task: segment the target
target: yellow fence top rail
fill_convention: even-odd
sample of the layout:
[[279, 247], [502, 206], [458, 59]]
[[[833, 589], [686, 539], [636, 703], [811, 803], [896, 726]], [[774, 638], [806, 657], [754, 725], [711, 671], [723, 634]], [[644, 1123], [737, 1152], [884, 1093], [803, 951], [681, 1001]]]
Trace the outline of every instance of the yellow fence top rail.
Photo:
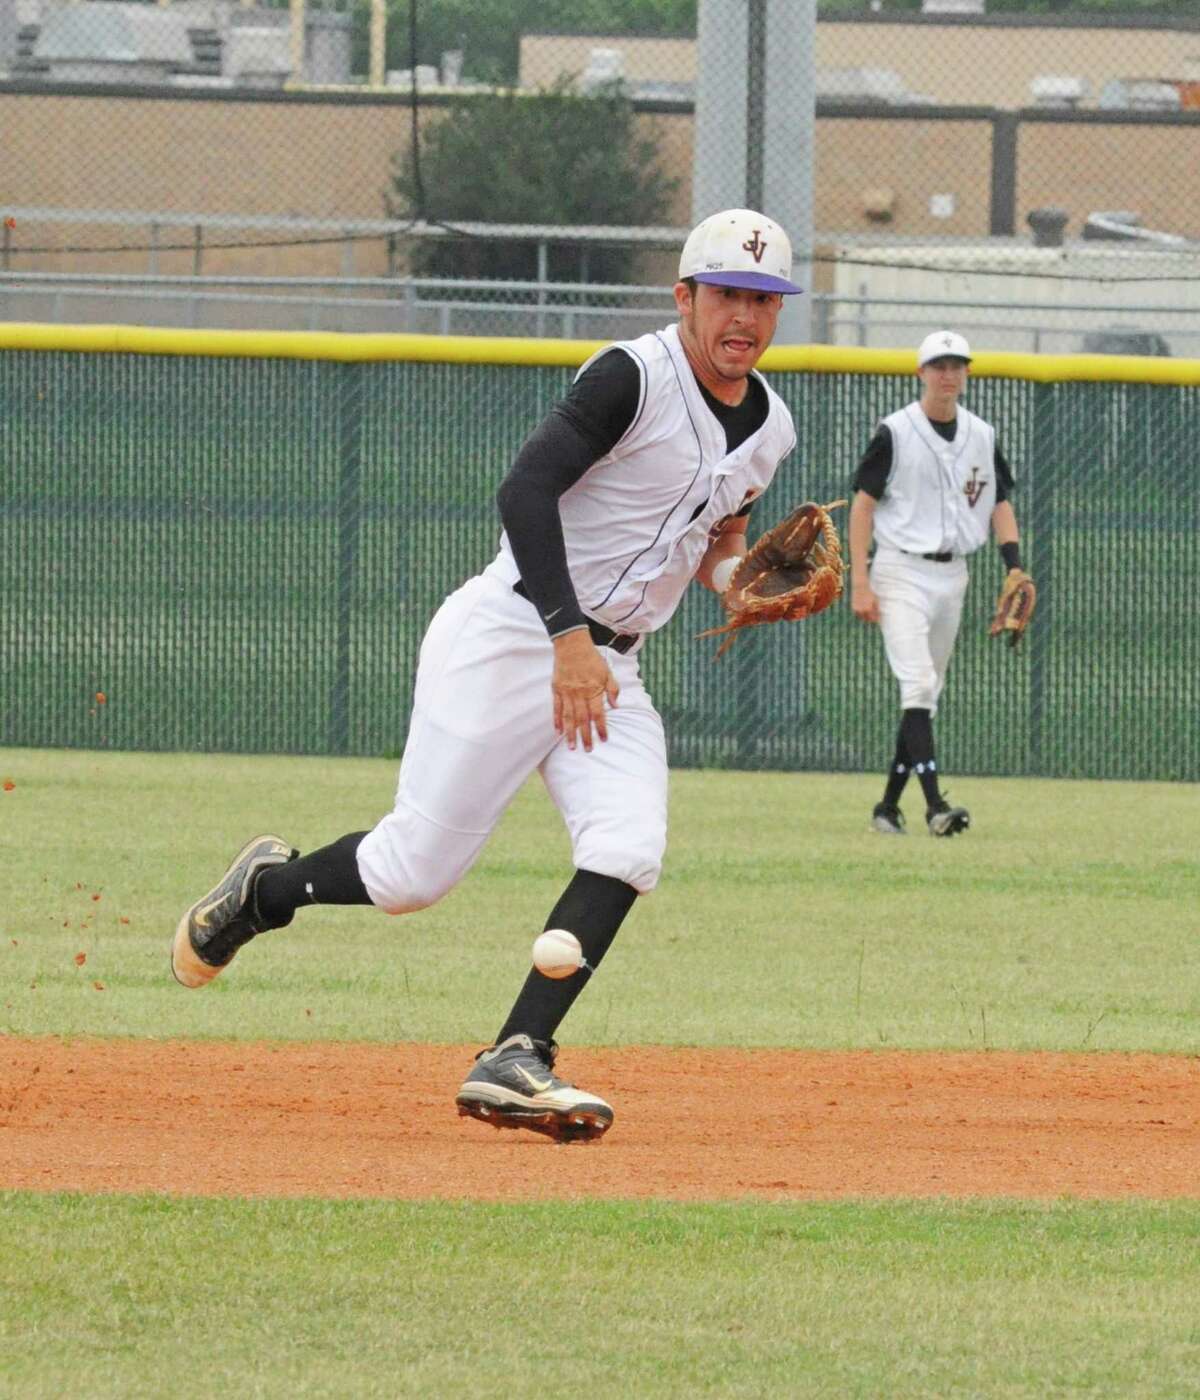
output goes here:
[[[169, 329], [116, 325], [70, 325], [0, 322], [0, 351], [42, 351], [248, 358], [279, 358], [344, 362], [402, 361], [444, 363], [577, 367], [607, 341], [493, 337]], [[1134, 382], [1182, 386], [1200, 385], [1200, 360], [1106, 355], [1052, 355], [986, 351], [977, 354], [972, 365], [973, 375], [1043, 382]], [[760, 361], [763, 371], [842, 374], [915, 375], [915, 350], [802, 345], [771, 348]]]

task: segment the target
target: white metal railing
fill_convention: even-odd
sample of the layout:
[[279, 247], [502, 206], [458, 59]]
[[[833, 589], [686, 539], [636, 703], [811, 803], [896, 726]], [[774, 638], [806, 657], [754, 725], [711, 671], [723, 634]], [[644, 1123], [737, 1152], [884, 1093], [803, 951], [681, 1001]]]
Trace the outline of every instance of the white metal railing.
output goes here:
[[[632, 336], [667, 323], [676, 314], [669, 287], [488, 279], [214, 276], [0, 272], [0, 319], [63, 322], [115, 322], [203, 328], [404, 332], [604, 339]], [[983, 304], [969, 299], [813, 293], [811, 338], [818, 343], [873, 346], [914, 344], [933, 322], [949, 322], [991, 348], [1067, 352], [1081, 349], [1086, 332], [1111, 329], [1162, 335], [1175, 355], [1200, 355], [1200, 326], [1187, 306], [1124, 305], [1082, 300], [1047, 305], [1026, 300]]]
[[[123, 319], [99, 311], [100, 302], [112, 308], [123, 302], [177, 312], [167, 322], [174, 325], [243, 328], [373, 330], [473, 334], [497, 333], [482, 322], [502, 316], [521, 327], [508, 333], [536, 336], [603, 338], [665, 323], [674, 305], [669, 287], [487, 279], [266, 277], [0, 272], [0, 319], [21, 319], [10, 314], [20, 298], [38, 298], [48, 305], [40, 320], [73, 321], [87, 299], [98, 307], [88, 320]], [[216, 322], [207, 313], [229, 308], [229, 320]], [[248, 308], [257, 308], [270, 325], [246, 315]]]
[[[459, 238], [516, 239], [537, 244], [539, 266], [545, 266], [550, 245], [618, 245], [644, 248], [680, 248], [689, 230], [671, 227], [526, 225], [460, 221], [436, 223], [410, 219], [377, 219], [105, 209], [46, 206], [0, 206], [5, 221], [0, 231], [0, 269], [7, 269], [12, 257], [21, 255], [22, 231], [26, 225], [111, 226], [145, 230], [144, 240], [130, 250], [147, 253], [149, 275], [156, 275], [166, 230], [186, 231], [195, 275], [201, 274], [204, 253], [229, 247], [229, 232], [309, 235], [311, 241], [342, 243], [342, 275], [354, 276], [354, 248], [359, 241], [392, 238], [449, 240]], [[211, 241], [217, 232], [223, 236], [220, 242]]]

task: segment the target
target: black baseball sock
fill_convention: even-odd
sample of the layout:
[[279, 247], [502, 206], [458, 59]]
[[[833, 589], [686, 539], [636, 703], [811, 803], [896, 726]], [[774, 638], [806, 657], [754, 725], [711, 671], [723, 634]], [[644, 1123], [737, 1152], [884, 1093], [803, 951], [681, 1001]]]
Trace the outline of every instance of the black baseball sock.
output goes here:
[[901, 739], [906, 746], [911, 759], [913, 769], [920, 783], [928, 807], [935, 807], [941, 802], [935, 756], [930, 710], [914, 708], [903, 710], [901, 725]]
[[372, 905], [358, 871], [355, 852], [367, 832], [355, 832], [286, 864], [266, 869], [259, 876], [254, 885], [254, 903], [263, 929], [280, 929], [290, 924], [297, 908], [309, 904]]
[[896, 807], [912, 772], [912, 759], [905, 741], [903, 723], [897, 733], [895, 753], [888, 775], [882, 801], [887, 806]]
[[612, 943], [637, 894], [633, 887], [618, 879], [578, 869], [545, 923], [545, 929], [558, 928], [569, 930], [579, 938], [587, 966], [568, 977], [554, 980], [532, 968], [496, 1040], [497, 1045], [514, 1034], [524, 1033], [537, 1040], [550, 1040]]

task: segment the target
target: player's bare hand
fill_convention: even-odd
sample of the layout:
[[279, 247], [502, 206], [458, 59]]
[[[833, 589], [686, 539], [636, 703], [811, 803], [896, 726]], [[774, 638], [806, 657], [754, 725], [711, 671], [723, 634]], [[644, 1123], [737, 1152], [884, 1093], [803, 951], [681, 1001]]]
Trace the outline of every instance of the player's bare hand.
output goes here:
[[554, 638], [555, 661], [552, 682], [555, 729], [565, 737], [568, 748], [574, 749], [578, 738], [589, 753], [593, 745], [593, 732], [602, 741], [607, 739], [605, 704], [616, 706], [619, 690], [618, 683], [609, 666], [585, 629], [579, 629]]
[[872, 624], [878, 624], [880, 620], [879, 606], [877, 596], [868, 584], [852, 585], [851, 594], [851, 607], [856, 617], [864, 622]]

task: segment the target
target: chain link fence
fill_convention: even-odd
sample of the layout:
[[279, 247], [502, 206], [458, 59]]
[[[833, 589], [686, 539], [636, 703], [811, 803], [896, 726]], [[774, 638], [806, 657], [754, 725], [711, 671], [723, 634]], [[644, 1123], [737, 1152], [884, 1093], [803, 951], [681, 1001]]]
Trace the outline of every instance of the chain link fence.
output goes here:
[[0, 318], [204, 326], [600, 336], [634, 333], [656, 323], [685, 229], [718, 206], [764, 207], [789, 228], [810, 295], [783, 330], [787, 340], [862, 345], [911, 344], [929, 325], [951, 320], [990, 348], [1200, 355], [1200, 329], [1188, 311], [1200, 282], [1200, 25], [1193, 0], [1163, 0], [1155, 7], [1011, 0], [871, 0], [869, 8], [788, 0], [361, 0], [340, 4], [225, 0], [0, 0]]
[[[404, 741], [419, 640], [442, 596], [493, 558], [500, 533], [493, 494], [528, 428], [567, 387], [573, 365], [535, 354], [525, 363], [371, 361], [285, 358], [277, 345], [258, 358], [169, 350], [159, 340], [108, 353], [83, 353], [81, 333], [43, 337], [44, 348], [20, 348], [0, 333], [0, 745], [364, 755], [396, 754]], [[939, 725], [939, 754], [953, 772], [1200, 781], [1200, 507], [1191, 455], [1200, 430], [1200, 372], [1171, 383], [1044, 382], [989, 374], [985, 361], [971, 383], [970, 406], [994, 423], [1015, 470], [1024, 555], [1039, 585], [1039, 614], [1019, 652], [985, 637], [1003, 566], [991, 546], [979, 553]], [[892, 752], [897, 700], [877, 632], [858, 623], [844, 603], [807, 623], [751, 630], [718, 662], [696, 634], [720, 621], [713, 595], [694, 587], [673, 623], [646, 643], [642, 671], [666, 722], [672, 763], [687, 766], [881, 772]], [[801, 500], [843, 498], [877, 418], [908, 401], [914, 384], [870, 352], [825, 352], [829, 365], [770, 372], [796, 419], [800, 443], [760, 507], [763, 528]]]

